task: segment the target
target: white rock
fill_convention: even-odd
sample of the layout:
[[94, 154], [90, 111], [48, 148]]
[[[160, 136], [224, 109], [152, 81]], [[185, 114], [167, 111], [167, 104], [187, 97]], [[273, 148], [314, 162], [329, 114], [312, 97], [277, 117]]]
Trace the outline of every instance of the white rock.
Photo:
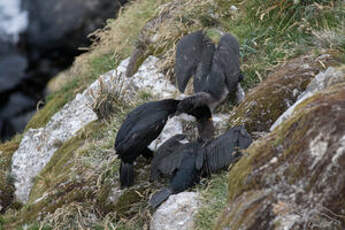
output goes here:
[[150, 230], [188, 230], [193, 229], [194, 223], [194, 217], [198, 210], [200, 206], [199, 198], [199, 194], [194, 192], [183, 192], [176, 195], [171, 195], [168, 200], [163, 203], [156, 211], [153, 216], [151, 223]]
[[344, 77], [344, 73], [340, 70], [336, 70], [335, 68], [331, 67], [329, 67], [325, 72], [321, 72], [318, 74], [316, 76], [309, 84], [304, 92], [299, 96], [297, 101], [282, 114], [274, 123], [270, 128], [270, 131], [272, 131], [279, 125], [284, 121], [290, 117], [293, 113], [297, 105], [298, 105], [305, 100], [313, 96], [318, 92], [328, 87], [337, 83], [345, 81]]
[[[150, 150], [155, 151], [167, 140], [173, 136], [179, 134], [183, 134], [183, 130], [184, 125], [188, 122], [193, 122], [197, 120], [192, 116], [183, 113], [183, 114], [169, 118], [166, 124], [161, 133], [148, 147]], [[227, 125], [229, 116], [226, 114], [217, 113], [219, 114], [214, 114], [212, 117], [213, 123], [216, 130], [216, 135], [223, 134], [226, 130]], [[197, 133], [197, 128], [196, 131]]]
[[311, 155], [313, 158], [313, 163], [310, 168], [312, 171], [317, 164], [324, 156], [327, 152], [329, 139], [329, 135], [327, 134], [325, 135], [321, 132], [318, 136], [309, 143], [309, 151]]
[[189, 119], [193, 119], [194, 117], [183, 114], [180, 114], [182, 115], [171, 117], [173, 118], [169, 118], [161, 133], [148, 147], [150, 150], [155, 151], [167, 140], [173, 136], [178, 134], [182, 134], [183, 132], [183, 121], [189, 121]]
[[125, 74], [127, 66], [129, 62], [129, 58], [128, 58], [121, 62], [117, 69], [110, 71], [103, 75], [89, 87], [87, 94], [91, 95], [90, 102], [92, 104], [95, 100], [93, 97], [97, 98], [102, 92], [102, 90], [106, 92], [110, 92], [118, 96], [118, 98], [126, 103], [130, 103], [136, 101], [136, 97], [140, 91], [150, 92], [153, 96], [159, 99], [170, 98], [174, 98], [178, 93], [177, 88], [173, 85], [170, 82], [163, 74], [159, 72], [159, 68], [157, 67], [157, 63], [159, 59], [153, 56], [149, 56], [140, 67], [136, 73], [136, 74], [129, 78], [127, 78]]
[[55, 152], [61, 145], [63, 143], [76, 135], [77, 131], [92, 121], [97, 120], [97, 116], [88, 105], [88, 102], [85, 97], [78, 96], [72, 101], [65, 105], [59, 112], [55, 114], [44, 128], [34, 129], [30, 129], [25, 133], [18, 149], [13, 155], [12, 160], [11, 172], [16, 180], [14, 184], [16, 189], [15, 194], [17, 199], [25, 203], [28, 201], [29, 195], [33, 184], [32, 180], [45, 166], [49, 161]]
[[219, 135], [224, 133], [225, 132], [226, 132], [228, 126], [229, 116], [228, 114], [216, 113], [218, 114], [213, 114], [212, 118], [214, 126], [216, 130], [216, 135]]
[[235, 6], [233, 4], [230, 8], [231, 11], [237, 11], [239, 9]]
[[91, 122], [97, 120], [97, 116], [90, 107], [98, 99], [102, 92], [107, 93], [111, 92], [120, 96], [125, 103], [133, 101], [139, 90], [147, 90], [151, 91], [153, 95], [161, 99], [167, 97], [172, 97], [177, 93], [177, 89], [160, 73], [156, 65], [158, 59], [150, 55], [145, 61], [134, 76], [126, 79], [125, 74], [129, 59], [122, 61], [116, 70], [113, 70], [101, 76], [94, 82], [81, 94], [76, 95], [75, 99], [64, 106], [59, 112], [55, 114], [44, 128], [32, 129], [25, 133], [23, 138], [17, 151], [13, 154], [11, 172], [16, 179], [15, 186], [16, 190], [15, 194], [17, 199], [25, 203], [28, 201], [30, 192], [33, 185], [32, 179], [39, 174], [49, 161], [57, 149], [65, 142], [75, 135], [82, 128]]
[[239, 104], [243, 102], [245, 98], [245, 93], [239, 82], [237, 85], [236, 95], [236, 99], [235, 100], [236, 104]]

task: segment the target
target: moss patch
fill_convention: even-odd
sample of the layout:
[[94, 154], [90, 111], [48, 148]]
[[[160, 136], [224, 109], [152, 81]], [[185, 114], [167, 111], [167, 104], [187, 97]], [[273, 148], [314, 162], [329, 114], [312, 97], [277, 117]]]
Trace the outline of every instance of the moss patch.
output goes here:
[[15, 137], [11, 140], [12, 141], [6, 142], [0, 145], [0, 205], [2, 208], [0, 211], [0, 213], [4, 213], [6, 210], [12, 203], [14, 196], [14, 189], [15, 191], [13, 184], [14, 180], [13, 179], [10, 175], [11, 162], [13, 153], [16, 151], [19, 146], [19, 144], [21, 140], [21, 137], [22, 136], [18, 135]]
[[[252, 221], [256, 222], [260, 220], [258, 213], [267, 208], [266, 204], [273, 206], [267, 209], [267, 218], [264, 223], [269, 223], [277, 199], [284, 199], [287, 191], [298, 193], [298, 191], [304, 190], [302, 197], [294, 201], [294, 209], [308, 210], [313, 208], [315, 204], [312, 197], [320, 195], [319, 201], [333, 212], [339, 214], [345, 210], [344, 205], [339, 203], [337, 194], [343, 194], [345, 186], [339, 184], [345, 176], [342, 171], [335, 174], [329, 174], [329, 169], [340, 170], [341, 166], [345, 161], [340, 160], [336, 162], [331, 160], [338, 148], [342, 148], [342, 138], [345, 132], [344, 127], [335, 125], [345, 118], [343, 111], [345, 110], [345, 97], [344, 84], [342, 83], [312, 97], [298, 106], [296, 114], [267, 136], [254, 142], [247, 151], [248, 155], [242, 158], [229, 172], [229, 206], [219, 221], [217, 230], [230, 225], [236, 229], [249, 229], [250, 224], [245, 220], [247, 216], [252, 216]], [[258, 203], [260, 208], [246, 209], [248, 213], [239, 219], [237, 212], [241, 207], [239, 200], [247, 200], [246, 194], [259, 190], [266, 190], [272, 192], [271, 187], [282, 188], [273, 190], [273, 198], [267, 199]], [[339, 226], [345, 221], [339, 216], [332, 214], [333, 222], [321, 218], [325, 211], [317, 208], [317, 214], [322, 220], [322, 226]], [[318, 148], [313, 151], [313, 145], [327, 143], [328, 148], [323, 152]], [[319, 223], [313, 215], [306, 218], [315, 224]], [[312, 154], [326, 154], [320, 158]], [[300, 187], [296, 191], [290, 189], [294, 186]]]
[[[259, 131], [268, 131], [270, 127], [285, 110], [296, 101], [298, 96], [295, 92], [297, 89], [297, 93], [303, 92], [310, 81], [321, 70], [330, 65], [337, 65], [341, 64], [335, 58], [331, 56], [321, 61], [321, 63], [315, 59], [318, 58], [311, 55], [307, 56], [303, 56], [292, 60], [276, 68], [265, 81], [251, 91], [247, 96], [244, 102], [235, 108], [234, 109], [230, 117], [230, 126], [245, 124], [246, 129], [250, 132]], [[299, 64], [304, 62], [304, 65]]]
[[231, 225], [232, 229], [242, 229], [245, 225], [246, 229], [255, 229], [257, 228], [270, 229], [270, 222], [272, 218], [271, 209], [271, 205], [267, 205], [261, 201], [268, 200], [272, 199], [271, 194], [269, 192], [262, 190], [254, 190], [245, 193], [238, 199], [231, 203], [228, 203], [226, 209], [223, 214], [219, 219], [219, 221], [214, 229], [217, 230], [221, 230]]

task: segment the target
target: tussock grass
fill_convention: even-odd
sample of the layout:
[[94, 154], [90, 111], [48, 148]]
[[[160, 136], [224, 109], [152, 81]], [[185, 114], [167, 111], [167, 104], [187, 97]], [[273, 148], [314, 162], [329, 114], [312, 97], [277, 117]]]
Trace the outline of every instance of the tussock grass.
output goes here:
[[[251, 88], [263, 80], [273, 68], [291, 58], [315, 49], [318, 50], [321, 48], [342, 49], [342, 26], [338, 25], [345, 20], [345, 7], [343, 1], [290, 1], [286, 0], [280, 1], [275, 0], [265, 1], [254, 0], [240, 1], [237, 0], [229, 1], [218, 0], [217, 2], [222, 16], [220, 20], [225, 30], [234, 33], [240, 41], [241, 47], [242, 67], [245, 77], [243, 84], [245, 89]], [[228, 10], [231, 5], [235, 5], [239, 10], [235, 15]], [[321, 39], [326, 44], [321, 47], [315, 44]], [[322, 36], [325, 31], [332, 35], [326, 38]]]

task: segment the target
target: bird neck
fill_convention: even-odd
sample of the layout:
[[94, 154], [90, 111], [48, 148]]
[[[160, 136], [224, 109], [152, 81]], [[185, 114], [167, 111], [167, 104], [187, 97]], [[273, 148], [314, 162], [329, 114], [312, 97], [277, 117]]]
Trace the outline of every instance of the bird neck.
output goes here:
[[206, 142], [214, 137], [215, 133], [215, 129], [213, 124], [212, 117], [207, 118], [205, 117], [204, 117], [199, 120], [198, 119], [198, 124], [197, 126], [199, 134], [200, 139], [204, 142]]

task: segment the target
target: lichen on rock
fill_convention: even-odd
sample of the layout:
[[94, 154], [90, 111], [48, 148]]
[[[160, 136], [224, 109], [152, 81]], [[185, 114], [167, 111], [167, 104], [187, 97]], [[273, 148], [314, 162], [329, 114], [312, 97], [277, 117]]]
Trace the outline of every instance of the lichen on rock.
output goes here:
[[74, 100], [64, 106], [62, 110], [53, 116], [46, 127], [38, 129], [31, 129], [25, 133], [18, 149], [13, 155], [12, 160], [11, 173], [15, 178], [16, 198], [24, 203], [28, 201], [29, 195], [33, 184], [32, 181], [35, 176], [42, 170], [49, 161], [54, 153], [64, 142], [68, 140], [76, 134], [76, 132], [89, 123], [97, 119], [96, 115], [88, 105], [88, 101], [85, 97], [77, 96]]
[[304, 91], [311, 80], [326, 66], [330, 65], [334, 65], [338, 62], [330, 55], [320, 55], [319, 57], [315, 57], [312, 55], [307, 55], [290, 60], [286, 63], [279, 66], [262, 82], [255, 88], [248, 93], [244, 101], [231, 112], [229, 120], [230, 126], [244, 124], [246, 128], [250, 133], [255, 132], [269, 131], [271, 126], [283, 112], [291, 106], [297, 99], [300, 93]]
[[269, 134], [253, 143], [247, 151], [247, 155], [242, 158], [229, 172], [229, 203], [218, 223], [217, 229], [223, 229], [231, 226], [231, 229], [250, 229], [256, 226], [261, 226], [260, 229], [303, 229], [307, 228], [334, 229], [343, 229], [345, 225], [345, 196], [345, 175], [343, 171], [345, 164], [344, 140], [345, 128], [343, 122], [345, 118], [345, 98], [344, 83], [339, 83], [325, 89], [300, 103], [291, 117], [285, 121]]
[[270, 132], [271, 131], [289, 117], [290, 117], [294, 110], [297, 105], [298, 105], [306, 99], [314, 95], [319, 91], [338, 83], [344, 82], [345, 80], [343, 72], [333, 67], [329, 67], [326, 71], [318, 73], [315, 77], [308, 85], [305, 91], [300, 95], [298, 97], [297, 101], [284, 112], [273, 124], [270, 128]]
[[153, 216], [150, 229], [155, 230], [186, 230], [193, 229], [194, 225], [194, 217], [200, 205], [198, 198], [200, 194], [193, 192], [183, 192], [178, 194], [170, 196], [168, 200], [161, 205], [156, 211]]

